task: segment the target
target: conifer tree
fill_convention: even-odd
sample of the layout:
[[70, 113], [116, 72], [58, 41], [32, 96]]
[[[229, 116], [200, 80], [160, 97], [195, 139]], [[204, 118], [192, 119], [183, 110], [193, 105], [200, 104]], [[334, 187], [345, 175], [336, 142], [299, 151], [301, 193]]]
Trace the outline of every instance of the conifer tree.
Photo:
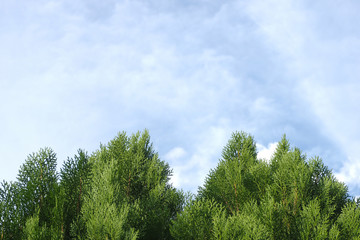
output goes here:
[[129, 205], [125, 202], [118, 206], [115, 197], [116, 192], [120, 190], [119, 185], [113, 182], [112, 170], [114, 169], [114, 160], [106, 163], [100, 162], [96, 163], [93, 169], [93, 176], [91, 189], [84, 202], [83, 212], [83, 216], [86, 226], [87, 233], [86, 238], [91, 239], [136, 239], [137, 233], [130, 227], [128, 219], [129, 209]]
[[69, 158], [64, 162], [63, 166], [60, 171], [60, 175], [61, 179], [60, 183], [62, 192], [64, 196], [63, 212], [64, 224], [63, 222], [64, 239], [76, 238], [74, 237], [79, 236], [85, 235], [84, 223], [81, 220], [81, 211], [85, 194], [87, 189], [90, 182], [91, 166], [89, 162], [89, 157], [85, 151], [79, 149], [78, 154], [73, 157], [75, 158]]
[[266, 166], [266, 163], [258, 160], [257, 159], [256, 145], [253, 139], [253, 137], [243, 132], [234, 132], [228, 143], [224, 148], [221, 159], [216, 169], [210, 171], [210, 173], [206, 179], [204, 186], [199, 189], [199, 198], [214, 199], [219, 203], [223, 204], [229, 213], [234, 213], [240, 210], [244, 204], [254, 198], [259, 201], [262, 194], [264, 194], [269, 172]]
[[[39, 216], [38, 212], [34, 214], [32, 214], [34, 215], [27, 219], [24, 230], [24, 239], [29, 240], [41, 240], [46, 239], [47, 235], [46, 233], [47, 229], [46, 230], [46, 225], [40, 226], [39, 223]], [[55, 239], [57, 238], [52, 238]]]
[[19, 185], [21, 196], [21, 207], [22, 213], [25, 219], [32, 216], [39, 209], [39, 225], [47, 224], [51, 224], [51, 212], [55, 204], [55, 200], [57, 185], [57, 175], [56, 168], [57, 160], [56, 155], [51, 148], [45, 148], [36, 153], [31, 154], [20, 168], [17, 180]]
[[359, 207], [354, 200], [352, 201], [347, 203], [345, 207], [342, 208], [342, 212], [341, 213], [336, 221], [336, 226], [338, 226], [338, 237], [337, 239], [343, 240], [348, 239], [355, 240], [359, 240], [360, 238], [360, 209]]
[[17, 182], [10, 182], [2, 181], [0, 188], [0, 240], [7, 239], [21, 239], [22, 235], [22, 218], [20, 210], [21, 210], [19, 188]]
[[[93, 175], [89, 194], [85, 199], [83, 211], [85, 221], [87, 225], [87, 232], [90, 235], [94, 229], [106, 229], [104, 223], [89, 220], [93, 219], [93, 212], [100, 211], [98, 219], [102, 219], [101, 215], [106, 212], [117, 215], [121, 218], [117, 222], [123, 224], [118, 228], [129, 229], [130, 232], [124, 232], [128, 237], [132, 238], [136, 235], [141, 239], [166, 239], [170, 238], [169, 226], [171, 219], [175, 217], [176, 213], [180, 211], [183, 203], [182, 193], [173, 188], [169, 183], [169, 178], [171, 174], [170, 166], [159, 159], [158, 154], [154, 152], [148, 132], [145, 130], [142, 134], [139, 132], [129, 137], [125, 133], [121, 133], [115, 138], [109, 142], [106, 146], [102, 145], [98, 151], [94, 153], [90, 160], [93, 165]], [[93, 207], [100, 204], [98, 209]], [[108, 222], [110, 227], [112, 222]], [[107, 166], [111, 166], [110, 170]]]
[[21, 229], [25, 227], [27, 221], [31, 218], [37, 220], [40, 228], [47, 228], [43, 239], [60, 239], [61, 235], [61, 203], [62, 199], [59, 194], [58, 178], [56, 170], [57, 160], [55, 152], [49, 148], [44, 148], [35, 153], [29, 155], [24, 164], [20, 168], [17, 180], [20, 195], [18, 200], [20, 205], [21, 217]]
[[[342, 183], [336, 180], [331, 171], [323, 163], [321, 159], [317, 157], [307, 160], [298, 148], [290, 149], [290, 145], [284, 134], [275, 152], [269, 163], [256, 157], [256, 146], [252, 137], [244, 133], [235, 132], [223, 150], [222, 158], [216, 168], [210, 171], [203, 187], [201, 187], [196, 201], [214, 201], [224, 207], [225, 211], [215, 215], [209, 215], [211, 224], [202, 221], [203, 226], [186, 224], [191, 220], [189, 213], [193, 209], [187, 208], [173, 221], [172, 232], [177, 233], [176, 229], [182, 229], [187, 225], [190, 233], [195, 229], [205, 229], [205, 224], [213, 227], [207, 231], [208, 239], [354, 239], [359, 236], [356, 222], [360, 218], [355, 203], [350, 203], [347, 187]], [[196, 234], [189, 238], [197, 239]], [[356, 219], [353, 223], [349, 218]], [[199, 204], [191, 204], [196, 207]]]
[[225, 213], [225, 209], [221, 204], [217, 203], [213, 200], [203, 199], [199, 199], [201, 200], [192, 201], [187, 205], [182, 213], [178, 215], [178, 216], [171, 227], [171, 234], [174, 239], [194, 239], [198, 240], [205, 239], [212, 239], [214, 230], [214, 223], [218, 228], [219, 226], [215, 219], [217, 219]]
[[270, 164], [271, 167], [273, 172], [278, 168], [278, 162], [281, 161], [282, 157], [287, 153], [290, 151], [290, 144], [285, 134], [282, 137], [282, 138], [278, 143]]
[[211, 170], [197, 196], [187, 197], [168, 182], [172, 173], [168, 164], [160, 160], [151, 143], [149, 134], [146, 130], [129, 136], [122, 132], [89, 157], [82, 149], [72, 158], [68, 158], [61, 169], [59, 183], [56, 168], [56, 154], [49, 148], [40, 149], [37, 153], [30, 154], [19, 170], [17, 181], [13, 182], [3, 181], [0, 185], [0, 240], [69, 239], [254, 239], [335, 239], [339, 240], [352, 239], [360, 239], [360, 200], [350, 199], [346, 185], [338, 181], [330, 170], [319, 157], [308, 158], [297, 148], [290, 148], [289, 142], [284, 134], [270, 161], [257, 158], [256, 144], [252, 136], [243, 132], [235, 132], [225, 146], [220, 160], [216, 168]]

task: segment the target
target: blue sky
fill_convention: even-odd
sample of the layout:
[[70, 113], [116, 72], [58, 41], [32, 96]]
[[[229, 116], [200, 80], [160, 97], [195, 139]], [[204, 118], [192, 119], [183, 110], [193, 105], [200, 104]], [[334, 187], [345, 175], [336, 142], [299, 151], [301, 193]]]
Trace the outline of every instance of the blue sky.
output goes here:
[[86, 149], [90, 153], [98, 148], [100, 143], [107, 143], [120, 131], [131, 133], [148, 128], [155, 148], [163, 160], [168, 161], [174, 170], [173, 182], [176, 187], [195, 191], [211, 168], [216, 166], [223, 148], [234, 130], [245, 131], [255, 136], [261, 157], [269, 156], [284, 132], [293, 145], [301, 148], [309, 157], [319, 155], [340, 180], [348, 183], [352, 195], [360, 195], [360, 63], [360, 2], [354, 0], [330, 1], [255, 0], [249, 1], [200, 0], [196, 1], [154, 0], [103, 1], [85, 0], [33, 0], [1, 0], [0, 5], [0, 127], [1, 179], [15, 180], [19, 168], [29, 154], [49, 145], [58, 155], [59, 168], [66, 158], [75, 154], [78, 148]]

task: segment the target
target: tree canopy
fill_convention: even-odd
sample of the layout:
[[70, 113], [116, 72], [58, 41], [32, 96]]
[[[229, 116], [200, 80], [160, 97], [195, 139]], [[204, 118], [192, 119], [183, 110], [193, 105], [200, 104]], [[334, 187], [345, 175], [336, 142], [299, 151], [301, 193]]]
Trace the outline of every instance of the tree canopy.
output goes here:
[[[360, 235], [358, 226], [360, 219], [360, 210], [354, 200], [349, 197], [347, 187], [336, 179], [330, 170], [325, 166], [320, 158], [316, 157], [307, 160], [305, 155], [297, 148], [290, 149], [290, 145], [284, 134], [270, 162], [257, 158], [256, 145], [252, 136], [242, 132], [235, 132], [223, 150], [222, 157], [217, 167], [211, 170], [194, 201], [183, 210], [173, 222], [171, 229], [175, 239], [187, 239], [189, 228], [200, 228], [195, 224], [187, 224], [192, 221], [192, 216], [197, 216], [197, 221], [206, 224], [206, 239], [359, 239]], [[214, 202], [221, 205], [209, 214], [201, 214], [204, 207], [209, 209], [208, 205]], [[192, 239], [204, 239], [193, 234]]]
[[292, 148], [285, 135], [281, 138], [271, 160], [258, 159], [255, 139], [245, 132], [234, 132], [224, 148], [217, 166], [210, 171], [197, 194], [186, 193], [173, 187], [169, 181], [172, 174], [169, 164], [161, 160], [153, 148], [148, 130], [128, 136], [125, 132], [120, 133], [113, 139], [89, 155], [85, 150], [79, 150], [75, 156], [66, 160], [58, 173], [56, 169], [57, 159], [55, 152], [49, 148], [44, 148], [29, 155], [19, 170], [17, 180], [13, 182], [3, 181], [0, 186], [0, 239], [182, 239], [360, 239], [360, 212], [359, 203], [349, 196], [347, 186], [335, 178], [332, 172], [319, 157], [308, 158], [296, 147]]

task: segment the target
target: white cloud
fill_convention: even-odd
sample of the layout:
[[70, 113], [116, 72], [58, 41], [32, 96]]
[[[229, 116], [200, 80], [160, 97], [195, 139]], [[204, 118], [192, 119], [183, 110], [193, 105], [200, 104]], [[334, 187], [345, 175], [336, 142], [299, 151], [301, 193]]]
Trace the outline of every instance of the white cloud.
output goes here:
[[[0, 124], [4, 129], [0, 138], [0, 150], [7, 162], [0, 175], [10, 179], [6, 172], [16, 172], [26, 155], [45, 145], [50, 145], [58, 152], [60, 161], [75, 153], [77, 146], [93, 151], [102, 142], [108, 141], [120, 130], [132, 132], [146, 128], [159, 139], [160, 149], [173, 149], [164, 157], [174, 162], [174, 179], [178, 186], [198, 186], [210, 168], [215, 166], [226, 138], [233, 130], [248, 130], [264, 143], [292, 129], [294, 139], [303, 138], [316, 143], [319, 132], [332, 139], [336, 139], [349, 157], [359, 155], [355, 141], [359, 135], [358, 95], [359, 89], [359, 38], [352, 22], [358, 15], [348, 1], [340, 6], [322, 1], [315, 3], [282, 0], [226, 1], [171, 2], [167, 1], [41, 1], [29, 4], [26, 0], [16, 3], [6, 0], [1, 2], [0, 14], [1, 44], [0, 74], [3, 79], [0, 83]], [[259, 155], [269, 156], [272, 145], [267, 145]], [[332, 18], [334, 29], [327, 27]], [[221, 124], [221, 118], [229, 120]]]
[[216, 165], [221, 156], [221, 149], [225, 146], [229, 133], [229, 129], [224, 125], [220, 125], [218, 126], [213, 126], [207, 131], [198, 136], [194, 147], [192, 151], [185, 151], [183, 148], [179, 147], [172, 149], [165, 155], [164, 159], [170, 161], [173, 171], [173, 175], [171, 181], [175, 187], [180, 187], [186, 190], [189, 190], [195, 193], [198, 187], [202, 185], [204, 180], [210, 169], [216, 167]]
[[359, 191], [360, 189], [360, 162], [358, 158], [349, 158], [348, 160], [343, 162], [343, 166], [338, 171], [334, 171], [334, 173], [337, 179], [345, 183], [349, 186], [351, 192], [354, 193], [354, 191]]
[[273, 143], [269, 143], [267, 147], [257, 143], [258, 154], [257, 155], [258, 159], [264, 159], [268, 162], [269, 162], [275, 151], [278, 144], [279, 143], [275, 142]]
[[356, 186], [360, 189], [360, 179], [355, 172], [359, 170], [359, 164], [352, 159], [360, 154], [359, 147], [353, 143], [359, 143], [360, 129], [358, 123], [360, 119], [359, 97], [360, 85], [358, 81], [360, 74], [358, 66], [360, 62], [359, 48], [360, 44], [359, 31], [350, 30], [351, 23], [359, 21], [359, 16], [353, 13], [358, 4], [351, 2], [347, 2], [339, 8], [333, 4], [322, 0], [316, 4], [311, 4], [307, 1], [280, 1], [270, 0], [268, 1], [254, 1], [248, 4], [247, 9], [250, 15], [259, 26], [259, 33], [263, 36], [265, 41], [277, 51], [285, 63], [286, 71], [290, 78], [294, 80], [293, 84], [294, 88], [293, 93], [297, 95], [300, 101], [304, 102], [301, 106], [312, 112], [313, 122], [317, 124], [321, 132], [334, 142], [340, 150], [344, 151], [348, 158], [342, 160], [343, 166], [338, 172], [337, 176], [351, 186]]
[[176, 147], [172, 149], [164, 156], [165, 160], [170, 161], [174, 161], [178, 160], [184, 156], [186, 155], [186, 151], [182, 148], [180, 147]]
[[359, 177], [360, 167], [360, 163], [355, 161], [347, 161], [340, 170], [341, 171], [335, 172], [336, 179], [337, 178], [339, 181], [348, 183], [351, 182], [356, 182], [360, 181], [360, 175]]

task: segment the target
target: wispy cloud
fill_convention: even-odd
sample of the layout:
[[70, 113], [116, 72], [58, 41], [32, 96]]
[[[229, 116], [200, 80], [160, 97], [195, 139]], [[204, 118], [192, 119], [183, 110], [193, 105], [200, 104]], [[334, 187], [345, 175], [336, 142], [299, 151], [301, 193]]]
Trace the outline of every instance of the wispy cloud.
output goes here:
[[216, 166], [223, 146], [233, 130], [247, 130], [267, 148], [285, 132], [295, 145], [312, 154], [320, 154], [337, 171], [349, 165], [337, 162], [343, 157], [356, 159], [359, 133], [358, 94], [359, 32], [354, 23], [358, 22], [359, 3], [348, 1], [336, 6], [326, 1], [205, 1], [76, 1], [4, 1], [0, 2], [0, 42], [1, 46], [0, 71], [0, 104], [2, 133], [0, 148], [4, 161], [11, 159], [12, 163], [1, 169], [1, 176], [9, 180], [28, 153], [46, 145], [51, 146], [59, 153], [59, 163], [76, 152], [76, 148], [83, 147], [91, 151], [97, 148], [99, 143], [108, 141], [119, 131], [125, 130], [131, 133], [148, 127], [161, 157], [168, 160], [174, 168], [174, 184], [191, 190], [200, 183], [210, 168]]
[[[297, 91], [297, 96], [303, 100], [309, 107], [313, 115], [321, 126], [320, 130], [340, 148], [345, 152], [347, 159], [340, 160], [344, 164], [338, 176], [348, 184], [352, 191], [360, 189], [360, 182], [356, 175], [351, 173], [352, 169], [358, 168], [356, 159], [359, 157], [358, 138], [360, 130], [357, 123], [360, 119], [358, 102], [360, 101], [358, 93], [360, 89], [360, 85], [357, 80], [359, 76], [358, 64], [360, 60], [358, 52], [360, 42], [358, 30], [352, 31], [352, 23], [358, 21], [359, 16], [355, 14], [354, 9], [359, 9], [360, 5], [352, 1], [345, 2], [339, 9], [334, 4], [323, 1], [312, 3], [305, 1], [298, 2], [294, 1], [259, 1], [254, 4], [249, 4], [248, 9], [254, 20], [259, 23], [261, 32], [275, 48], [286, 62], [285, 66], [289, 76], [293, 78]], [[271, 13], [266, 9], [272, 7]], [[339, 159], [332, 159], [329, 161], [339, 161]]]
[[205, 178], [211, 168], [215, 168], [217, 164], [217, 160], [221, 158], [222, 149], [225, 145], [229, 137], [230, 130], [226, 120], [222, 120], [217, 126], [212, 126], [208, 129], [197, 136], [195, 142], [195, 146], [188, 146], [190, 154], [184, 149], [181, 147], [176, 147], [170, 150], [163, 158], [168, 161], [173, 168], [174, 173], [172, 179], [172, 183], [177, 187], [181, 187], [196, 193], [197, 188], [202, 185]]

